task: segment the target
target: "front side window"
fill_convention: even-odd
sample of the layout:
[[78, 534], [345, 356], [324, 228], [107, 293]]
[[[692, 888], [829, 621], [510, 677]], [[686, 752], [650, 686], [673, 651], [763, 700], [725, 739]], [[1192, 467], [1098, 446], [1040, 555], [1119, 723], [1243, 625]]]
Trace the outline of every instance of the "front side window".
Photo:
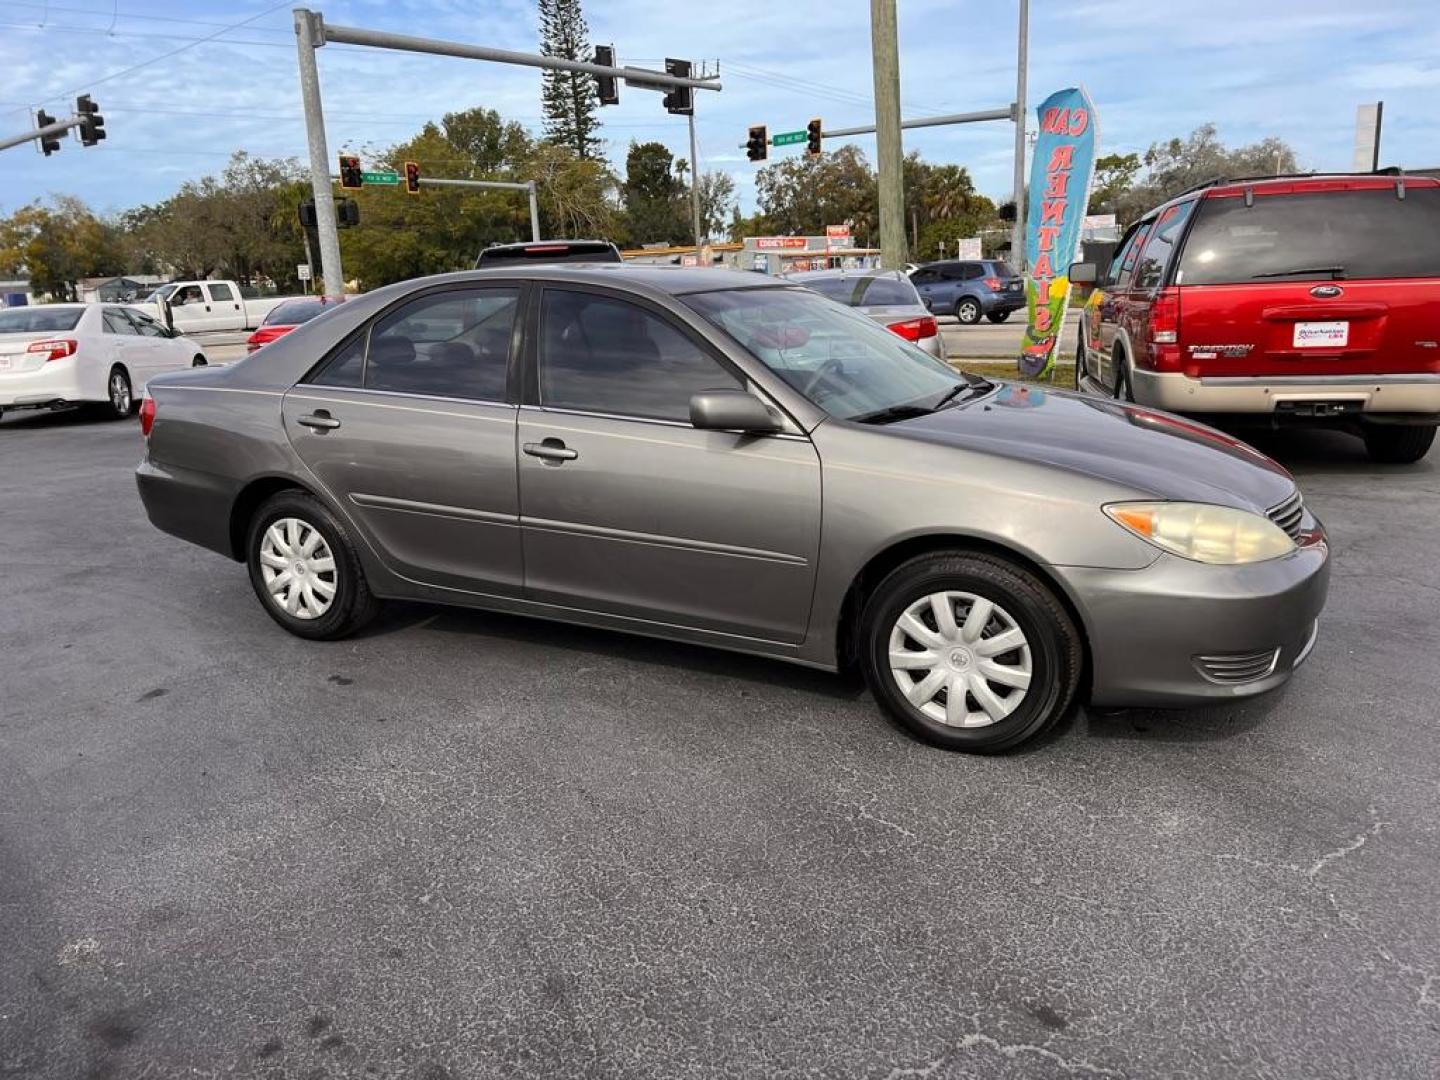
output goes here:
[[541, 405], [643, 418], [688, 421], [690, 396], [704, 390], [741, 388], [741, 382], [689, 336], [647, 309], [624, 300], [595, 294], [547, 289], [542, 303], [539, 366]]
[[181, 306], [203, 302], [201, 288], [197, 285], [190, 285], [180, 289], [172, 296], [171, 301], [172, 306]]
[[726, 290], [685, 296], [684, 301], [725, 332], [783, 380], [829, 414], [843, 419], [864, 420], [905, 406], [928, 412], [966, 383], [953, 369], [861, 314], [798, 288]]

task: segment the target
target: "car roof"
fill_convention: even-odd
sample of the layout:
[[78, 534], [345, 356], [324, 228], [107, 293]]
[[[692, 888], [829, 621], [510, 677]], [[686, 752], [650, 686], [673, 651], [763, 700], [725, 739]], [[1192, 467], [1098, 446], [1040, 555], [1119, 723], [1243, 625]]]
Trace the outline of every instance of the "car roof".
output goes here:
[[568, 263], [522, 262], [478, 270], [463, 271], [419, 280], [429, 283], [444, 281], [462, 282], [480, 282], [507, 279], [603, 286], [610, 285], [672, 295], [745, 288], [780, 288], [789, 286], [792, 282], [750, 272], [707, 267], [682, 267], [600, 262], [594, 263], [574, 262]]
[[801, 281], [831, 278], [841, 278], [850, 277], [854, 278], [871, 277], [877, 278], [886, 277], [898, 279], [907, 277], [902, 271], [879, 268], [836, 268], [814, 271], [804, 271], [785, 275], [786, 281]]
[[1231, 178], [1218, 177], [1181, 192], [1151, 209], [1157, 209], [1195, 197], [1203, 199], [1242, 196], [1246, 193], [1283, 194], [1291, 193], [1440, 187], [1440, 178], [1402, 174], [1374, 173], [1345, 173], [1331, 172]]

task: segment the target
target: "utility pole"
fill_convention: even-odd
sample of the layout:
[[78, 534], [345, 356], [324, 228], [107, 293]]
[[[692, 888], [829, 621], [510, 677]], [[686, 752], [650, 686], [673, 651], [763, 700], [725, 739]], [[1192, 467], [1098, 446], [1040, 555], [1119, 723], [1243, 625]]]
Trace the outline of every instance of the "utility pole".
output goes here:
[[1010, 265], [1015, 271], [1023, 273], [1025, 266], [1024, 238], [1026, 217], [1025, 206], [1025, 181], [1027, 97], [1029, 0], [1019, 0], [1018, 46], [1016, 96], [1014, 107], [1015, 134], [1014, 153], [1014, 202], [1016, 214], [1012, 227]]
[[344, 283], [322, 108], [318, 69], [315, 51], [323, 43], [323, 23], [317, 28], [317, 17], [308, 10], [295, 9], [294, 17], [302, 98], [305, 113], [312, 192], [316, 214], [316, 226], [324, 286], [323, 295], [344, 296]]
[[698, 263], [699, 250], [702, 243], [699, 187], [700, 179], [694, 114], [692, 109], [688, 116], [691, 171], [691, 215]]
[[871, 0], [872, 62], [876, 118], [879, 226], [882, 267], [899, 270], [907, 260], [904, 214], [903, 169], [896, 0]]

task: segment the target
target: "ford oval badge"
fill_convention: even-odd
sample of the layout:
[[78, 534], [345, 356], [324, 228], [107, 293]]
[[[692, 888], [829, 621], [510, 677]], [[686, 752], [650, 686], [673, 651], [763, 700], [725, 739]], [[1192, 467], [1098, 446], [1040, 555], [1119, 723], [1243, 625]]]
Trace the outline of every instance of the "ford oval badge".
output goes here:
[[1310, 290], [1310, 294], [1317, 298], [1333, 298], [1343, 295], [1343, 290], [1340, 286], [1331, 284], [1316, 285]]

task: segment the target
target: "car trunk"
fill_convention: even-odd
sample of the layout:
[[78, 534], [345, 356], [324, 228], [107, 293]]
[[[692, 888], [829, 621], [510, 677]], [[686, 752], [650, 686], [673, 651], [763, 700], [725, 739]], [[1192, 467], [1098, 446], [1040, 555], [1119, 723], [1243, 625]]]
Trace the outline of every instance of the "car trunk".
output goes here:
[[40, 369], [47, 361], [47, 354], [42, 352], [31, 353], [27, 351], [31, 342], [69, 336], [66, 332], [51, 332], [47, 333], [25, 332], [0, 334], [0, 376], [32, 372]]
[[[1188, 286], [1179, 289], [1181, 359], [1189, 375], [1286, 376], [1308, 377], [1350, 374], [1393, 374], [1440, 371], [1440, 278], [1401, 281], [1340, 281], [1318, 285], [1315, 281]], [[1338, 288], [1339, 296], [1323, 295]]]

